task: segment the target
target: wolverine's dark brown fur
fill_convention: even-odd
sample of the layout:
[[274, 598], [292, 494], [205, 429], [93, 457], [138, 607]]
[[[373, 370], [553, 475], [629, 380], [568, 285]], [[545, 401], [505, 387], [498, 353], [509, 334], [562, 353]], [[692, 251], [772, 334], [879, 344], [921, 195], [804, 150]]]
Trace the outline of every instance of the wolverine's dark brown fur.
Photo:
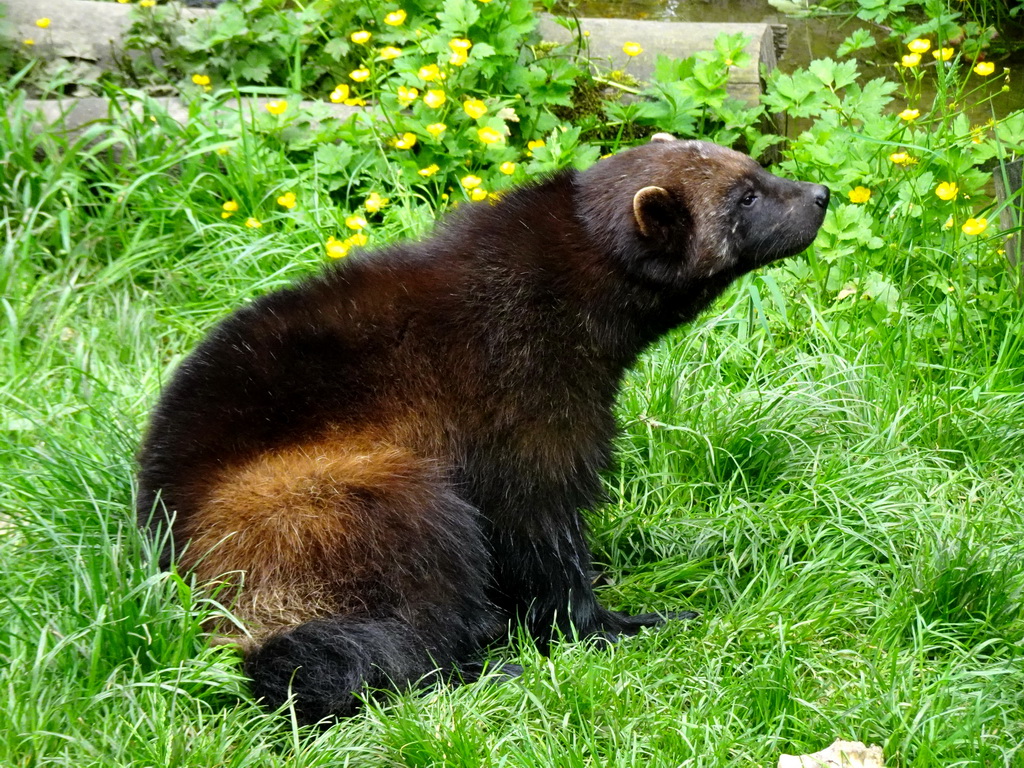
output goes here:
[[807, 247], [821, 223], [829, 195], [824, 187], [773, 178], [746, 157], [711, 144], [660, 140], [602, 161], [585, 173], [568, 172], [512, 192], [495, 205], [468, 205], [447, 219], [430, 239], [365, 253], [293, 287], [264, 297], [223, 321], [179, 368], [160, 400], [140, 454], [139, 519], [155, 529], [170, 523], [172, 545], [165, 554], [204, 581], [234, 584], [238, 595], [235, 610], [254, 636], [245, 661], [256, 695], [276, 707], [292, 693], [303, 720], [351, 713], [363, 687], [398, 687], [438, 673], [472, 675], [474, 654], [512, 620], [521, 620], [543, 647], [553, 631], [614, 637], [661, 621], [654, 615], [631, 617], [601, 608], [590, 585], [590, 559], [579, 511], [596, 503], [614, 429], [612, 408], [622, 375], [649, 342], [700, 312], [738, 275]]

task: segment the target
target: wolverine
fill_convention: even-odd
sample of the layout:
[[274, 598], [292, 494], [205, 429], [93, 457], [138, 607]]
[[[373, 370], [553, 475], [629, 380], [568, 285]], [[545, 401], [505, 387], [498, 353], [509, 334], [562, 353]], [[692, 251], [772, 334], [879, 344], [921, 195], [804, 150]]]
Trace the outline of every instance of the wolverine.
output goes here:
[[433, 679], [471, 679], [479, 673], [481, 650], [517, 623], [545, 650], [554, 636], [613, 639], [665, 621], [660, 614], [631, 615], [607, 609], [595, 599], [583, 512], [601, 501], [600, 472], [610, 465], [614, 404], [624, 375], [644, 349], [670, 330], [692, 320], [741, 275], [808, 248], [823, 221], [830, 196], [825, 186], [775, 177], [743, 154], [712, 144], [657, 134], [650, 142], [601, 160], [586, 171], [567, 170], [511, 191], [496, 202], [460, 205], [427, 239], [368, 250], [238, 310], [217, 325], [177, 369], [159, 399], [139, 453], [139, 522], [168, 541], [162, 560], [232, 595], [231, 609], [247, 629], [240, 641], [254, 696], [272, 709], [290, 700], [303, 723], [352, 714], [367, 691], [401, 688]]

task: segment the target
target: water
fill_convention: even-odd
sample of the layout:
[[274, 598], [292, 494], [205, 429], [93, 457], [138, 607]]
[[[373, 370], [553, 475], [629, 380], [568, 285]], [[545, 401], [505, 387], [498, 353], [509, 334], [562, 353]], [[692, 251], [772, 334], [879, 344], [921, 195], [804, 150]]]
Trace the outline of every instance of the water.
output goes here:
[[[811, 60], [829, 57], [836, 59], [836, 50], [843, 40], [862, 24], [856, 20], [849, 22], [844, 17], [800, 18], [785, 15], [764, 0], [581, 0], [573, 4], [579, 16], [627, 18], [667, 21], [719, 23], [735, 22], [785, 24], [789, 29], [788, 48], [779, 62], [780, 69], [787, 72], [806, 66]], [[967, 110], [973, 122], [980, 123], [994, 116], [1003, 117], [1012, 111], [1024, 109], [1024, 61], [1016, 61], [1016, 71], [1012, 71], [1011, 91], [997, 93], [991, 107], [986, 105], [977, 109]], [[865, 80], [881, 76], [899, 82], [895, 64], [906, 51], [892, 44], [882, 42], [879, 46], [855, 53]], [[998, 90], [1004, 82], [1000, 73], [1004, 64], [1014, 70], [1014, 63], [997, 62], [997, 73], [991, 76], [993, 89]], [[926, 92], [919, 103], [928, 105], [931, 95]], [[867, 27], [881, 41], [884, 35]], [[929, 62], [931, 58], [926, 55], [923, 60]], [[556, 12], [566, 12], [562, 6]], [[925, 77], [925, 85], [931, 80]]]

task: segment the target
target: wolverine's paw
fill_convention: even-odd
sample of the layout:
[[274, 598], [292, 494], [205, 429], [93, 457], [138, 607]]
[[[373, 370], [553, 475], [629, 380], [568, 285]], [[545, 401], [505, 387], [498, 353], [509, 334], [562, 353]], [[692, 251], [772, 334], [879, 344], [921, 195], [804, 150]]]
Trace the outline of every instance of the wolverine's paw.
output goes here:
[[610, 643], [616, 642], [620, 637], [637, 635], [641, 629], [659, 627], [669, 621], [690, 620], [698, 618], [700, 614], [693, 611], [658, 612], [633, 615], [619, 612], [607, 611], [607, 615], [603, 623], [603, 630], [597, 634], [600, 639]]
[[523, 666], [516, 664], [497, 664], [477, 662], [463, 662], [457, 669], [458, 680], [464, 683], [470, 683], [480, 681], [492, 683], [503, 683], [523, 675]]

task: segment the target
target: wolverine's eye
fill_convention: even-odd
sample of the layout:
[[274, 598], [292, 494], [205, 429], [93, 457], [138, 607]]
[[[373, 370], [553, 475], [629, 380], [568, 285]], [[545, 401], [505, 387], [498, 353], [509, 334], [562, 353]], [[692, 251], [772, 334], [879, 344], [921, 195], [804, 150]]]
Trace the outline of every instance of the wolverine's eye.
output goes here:
[[750, 192], [745, 195], [740, 201], [741, 205], [745, 207], [750, 207], [754, 205], [758, 198], [757, 194]]

